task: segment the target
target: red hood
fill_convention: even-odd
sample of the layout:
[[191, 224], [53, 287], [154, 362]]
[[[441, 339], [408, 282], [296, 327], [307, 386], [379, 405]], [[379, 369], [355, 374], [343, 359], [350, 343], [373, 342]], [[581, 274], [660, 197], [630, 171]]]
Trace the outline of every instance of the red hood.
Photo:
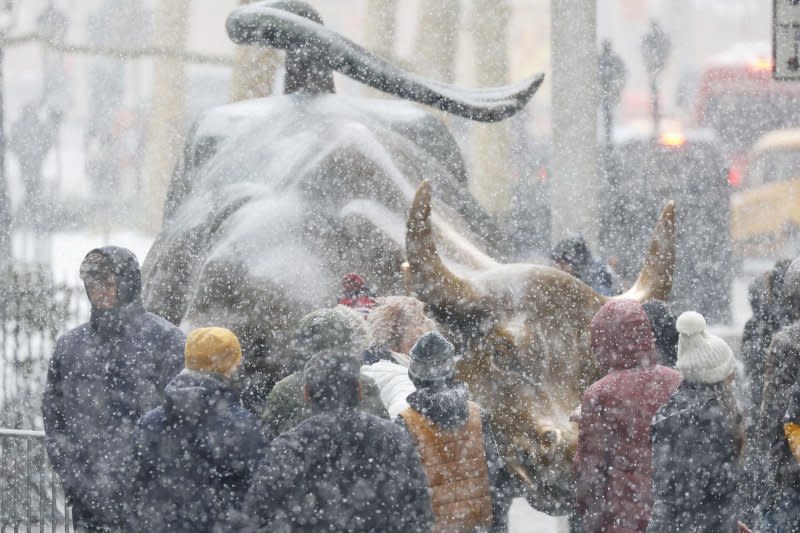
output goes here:
[[612, 371], [621, 370], [638, 367], [652, 366], [656, 362], [654, 346], [654, 338], [651, 325], [642, 305], [638, 301], [628, 300], [614, 300], [603, 305], [593, 318], [591, 324], [591, 348], [599, 368], [604, 375]]

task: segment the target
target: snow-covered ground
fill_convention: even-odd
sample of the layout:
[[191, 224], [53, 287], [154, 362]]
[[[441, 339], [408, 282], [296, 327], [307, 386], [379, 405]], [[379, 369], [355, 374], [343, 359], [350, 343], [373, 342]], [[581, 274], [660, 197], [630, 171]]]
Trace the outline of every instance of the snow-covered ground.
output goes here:
[[556, 518], [551, 517], [533, 510], [527, 502], [523, 498], [518, 498], [513, 501], [509, 514], [509, 533], [564, 533], [568, 532], [568, 525], [566, 519]]

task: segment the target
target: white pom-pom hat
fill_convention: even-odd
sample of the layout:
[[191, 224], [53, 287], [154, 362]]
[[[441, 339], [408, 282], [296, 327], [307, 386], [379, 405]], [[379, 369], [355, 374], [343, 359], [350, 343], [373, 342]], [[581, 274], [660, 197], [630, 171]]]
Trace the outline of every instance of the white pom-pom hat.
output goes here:
[[705, 319], [701, 314], [694, 311], [688, 311], [681, 314], [676, 321], [676, 327], [679, 333], [677, 362], [676, 369], [683, 374], [684, 378], [689, 381], [711, 384], [723, 381], [735, 371], [735, 363], [733, 353], [731, 349], [724, 340], [707, 332]]

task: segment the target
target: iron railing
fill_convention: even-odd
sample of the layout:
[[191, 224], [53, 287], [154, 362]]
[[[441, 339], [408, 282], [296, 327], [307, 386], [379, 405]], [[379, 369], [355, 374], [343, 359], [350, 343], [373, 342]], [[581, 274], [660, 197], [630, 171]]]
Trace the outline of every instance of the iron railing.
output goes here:
[[[86, 299], [81, 294], [83, 288], [54, 282], [49, 271], [21, 269], [13, 266], [0, 267], [0, 533], [24, 531], [70, 531], [69, 513], [60, 483], [49, 465], [44, 444], [44, 432], [35, 430], [42, 427], [40, 403], [49, 361], [57, 336], [87, 318], [88, 312]], [[26, 427], [31, 430], [8, 429]]]
[[49, 531], [53, 532], [60, 531], [69, 532], [70, 528], [69, 512], [59, 483], [48, 462], [44, 445], [44, 432], [40, 431], [20, 430], [0, 428], [0, 533], [7, 531]]
[[83, 288], [54, 282], [50, 273], [40, 270], [28, 271], [13, 268], [0, 269], [0, 427], [41, 429], [40, 403], [50, 357], [58, 335], [88, 318], [89, 312], [88, 302], [83, 293]]

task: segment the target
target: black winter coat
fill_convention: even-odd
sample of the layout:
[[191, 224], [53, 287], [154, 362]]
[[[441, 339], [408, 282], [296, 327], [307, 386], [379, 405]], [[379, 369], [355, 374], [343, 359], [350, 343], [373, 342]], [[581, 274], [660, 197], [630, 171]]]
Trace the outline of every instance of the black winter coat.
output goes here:
[[742, 505], [748, 512], [745, 516], [749, 523], [756, 523], [757, 517], [756, 511], [761, 501], [768, 502], [772, 497], [763, 498], [765, 494], [775, 490], [769, 481], [774, 477], [768, 466], [769, 445], [760, 425], [760, 414], [763, 397], [765, 368], [772, 339], [789, 320], [784, 306], [780, 305], [780, 296], [778, 292], [778, 281], [786, 267], [780, 260], [772, 270], [755, 279], [749, 286], [748, 293], [753, 315], [746, 323], [742, 335], [741, 354], [750, 388], [749, 405], [745, 406], [748, 412], [748, 438], [745, 461], [745, 469]]
[[653, 486], [654, 504], [647, 533], [723, 533], [734, 532], [738, 513], [735, 507], [740, 470], [740, 453], [743, 437], [740, 433], [741, 415], [724, 407], [718, 398], [724, 392], [719, 390], [724, 384], [708, 385], [684, 381], [672, 397], [655, 415], [651, 431], [653, 451]]
[[139, 270], [134, 256], [125, 249], [108, 247], [99, 250], [115, 261], [120, 307], [107, 311], [92, 310], [91, 321], [60, 336], [50, 362], [42, 403], [47, 452], [52, 466], [61, 479], [67, 497], [73, 504], [92, 509], [99, 517], [107, 513], [109, 522], [115, 523], [126, 498], [127, 481], [133, 449], [132, 445], [136, 420], [160, 403], [164, 387], [182, 368], [185, 336], [179, 329], [160, 317], [146, 311], [141, 303]]
[[762, 318], [757, 318], [753, 316], [746, 322], [742, 336], [741, 352], [746, 374], [750, 382], [752, 404], [757, 411], [760, 407], [762, 399], [764, 367], [768, 348], [774, 334], [779, 330], [779, 326], [775, 325], [773, 321], [769, 321]]
[[339, 532], [428, 532], [433, 521], [427, 478], [409, 435], [396, 425], [368, 414], [356, 408], [341, 408], [315, 415], [273, 441], [259, 468], [246, 499], [245, 512], [252, 528], [269, 533], [334, 531]]
[[238, 397], [222, 377], [184, 369], [166, 388], [164, 405], [147, 413], [138, 423], [135, 485], [137, 493], [132, 528], [138, 531], [177, 531], [196, 532], [228, 529], [229, 512], [240, 508], [259, 460], [267, 446], [257, 418], [239, 404]]
[[748, 287], [748, 295], [753, 314], [746, 323], [743, 331], [741, 348], [742, 358], [750, 385], [756, 419], [761, 406], [766, 362], [771, 341], [781, 328], [791, 325], [791, 306], [786, 302], [783, 287], [783, 278], [790, 261], [785, 259], [777, 261], [772, 269], [753, 280]]
[[[788, 448], [784, 432], [784, 418], [790, 403], [791, 394], [800, 373], [800, 320], [783, 329], [773, 337], [767, 356], [763, 397], [758, 428], [761, 448], [765, 457], [762, 473], [765, 485], [762, 503], [767, 507], [781, 500], [793, 502], [797, 501], [797, 493], [800, 486], [800, 467]], [[796, 512], [800, 517], [800, 509]]]

